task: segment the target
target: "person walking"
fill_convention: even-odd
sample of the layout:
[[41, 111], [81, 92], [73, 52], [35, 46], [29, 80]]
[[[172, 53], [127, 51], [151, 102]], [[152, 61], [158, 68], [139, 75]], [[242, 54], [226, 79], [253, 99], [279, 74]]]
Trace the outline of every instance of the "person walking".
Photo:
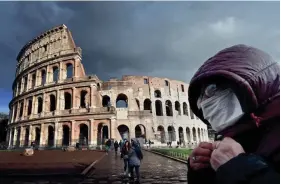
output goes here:
[[201, 142], [192, 152], [188, 160], [188, 165], [187, 176], [189, 184], [205, 183], [214, 184], [267, 184], [265, 183], [275, 184], [280, 183], [280, 65], [269, 55], [263, 51], [246, 45], [236, 45], [222, 50], [209, 59], [200, 67], [191, 80], [188, 91], [190, 107], [194, 114], [213, 129], [217, 134], [215, 143], [205, 142]]
[[115, 152], [116, 156], [117, 154], [118, 148], [119, 146], [119, 142], [118, 144], [117, 139], [114, 144]]
[[143, 155], [139, 144], [137, 140], [133, 139], [132, 140], [132, 145], [130, 149], [129, 148], [128, 156], [129, 172], [131, 176], [130, 177], [133, 181], [134, 177], [134, 171], [135, 169], [136, 177], [136, 182], [139, 182], [140, 178], [140, 173], [139, 169], [140, 167], [140, 163], [143, 158]]
[[108, 139], [105, 144], [106, 154], [108, 155], [110, 147], [111, 147], [111, 141], [112, 140]]
[[124, 145], [119, 149], [123, 150], [121, 152], [121, 158], [123, 158], [124, 164], [124, 174], [126, 177], [129, 173], [128, 172], [128, 155], [130, 148], [131, 150], [131, 145], [129, 141], [126, 140], [124, 143]]

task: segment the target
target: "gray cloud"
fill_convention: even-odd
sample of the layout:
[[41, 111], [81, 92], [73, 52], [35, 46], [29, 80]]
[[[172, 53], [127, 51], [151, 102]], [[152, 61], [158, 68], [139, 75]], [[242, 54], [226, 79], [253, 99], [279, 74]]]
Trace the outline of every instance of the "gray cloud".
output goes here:
[[218, 51], [225, 47], [240, 43], [252, 45], [268, 52], [279, 61], [279, 38], [280, 34], [279, 25], [279, 2], [0, 2], [0, 20], [1, 24], [0, 33], [1, 64], [0, 77], [8, 80], [0, 80], [0, 87], [10, 89], [14, 76], [16, 61], [16, 55], [25, 43], [42, 32], [52, 27], [63, 23], [67, 25], [72, 32], [76, 44], [83, 49], [83, 63], [87, 74], [97, 74], [100, 78], [105, 80], [111, 77], [120, 77], [127, 74], [138, 75], [148, 75], [172, 78], [188, 82], [199, 66], [207, 59]]

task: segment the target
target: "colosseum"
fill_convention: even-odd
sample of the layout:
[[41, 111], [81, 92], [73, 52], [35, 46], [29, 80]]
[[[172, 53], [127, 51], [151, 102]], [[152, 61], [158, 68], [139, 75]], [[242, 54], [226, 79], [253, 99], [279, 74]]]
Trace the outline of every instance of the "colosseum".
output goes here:
[[123, 138], [137, 138], [142, 142], [149, 139], [156, 145], [161, 146], [171, 142], [174, 146], [178, 142], [187, 147], [192, 146], [203, 140], [208, 140], [207, 126], [194, 115], [189, 107], [187, 90], [189, 85], [183, 82], [166, 78], [143, 76], [123, 76], [121, 80], [114, 78], [107, 81], [102, 81], [95, 75], [86, 75], [82, 62], [82, 49], [76, 46], [70, 31], [64, 24], [43, 33], [26, 44], [18, 54], [15, 78], [13, 85], [13, 98], [9, 104], [10, 116], [7, 139], [10, 148], [28, 147], [33, 142], [40, 148], [52, 147], [73, 146], [77, 143], [89, 147], [95, 147], [103, 144], [106, 139], [119, 140]]

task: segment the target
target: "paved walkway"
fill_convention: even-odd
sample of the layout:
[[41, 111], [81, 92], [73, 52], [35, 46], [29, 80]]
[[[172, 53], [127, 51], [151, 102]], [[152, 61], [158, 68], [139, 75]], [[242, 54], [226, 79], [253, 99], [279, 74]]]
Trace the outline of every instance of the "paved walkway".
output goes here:
[[[187, 168], [186, 164], [181, 163], [158, 155], [144, 151], [144, 158], [141, 164], [140, 171], [141, 179], [140, 183], [145, 184], [152, 183], [150, 184], [162, 183], [160, 184], [171, 183], [176, 184], [178, 183], [187, 184]], [[118, 153], [117, 157], [114, 153], [111, 153], [102, 160], [95, 165], [95, 169], [89, 174], [89, 177], [85, 184], [90, 181], [94, 183], [127, 183], [129, 182], [128, 178], [123, 176], [123, 161]]]
[[[18, 178], [16, 182], [14, 178], [9, 181], [5, 181], [0, 178], [0, 182], [6, 183], [29, 184], [87, 184], [93, 183], [96, 184], [102, 183], [111, 184], [132, 184], [127, 177], [123, 177], [123, 161], [120, 157], [120, 155], [116, 156], [114, 152], [112, 152], [95, 165], [93, 170], [89, 173], [87, 178], [81, 179], [83, 178], [59, 178], [55, 177], [51, 178], [31, 178], [24, 181]], [[143, 151], [144, 157], [142, 164], [140, 168], [141, 179], [140, 183], [143, 184], [187, 184], [187, 168], [186, 164], [181, 163], [149, 152]]]

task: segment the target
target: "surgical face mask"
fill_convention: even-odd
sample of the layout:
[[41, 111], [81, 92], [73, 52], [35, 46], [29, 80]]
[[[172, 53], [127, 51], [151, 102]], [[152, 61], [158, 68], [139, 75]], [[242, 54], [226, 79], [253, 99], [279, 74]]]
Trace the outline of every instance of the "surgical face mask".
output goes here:
[[230, 89], [226, 89], [224, 90], [215, 92], [214, 95], [199, 103], [199, 105], [202, 110], [204, 118], [205, 119], [209, 122], [214, 130], [218, 132], [236, 123], [244, 114], [241, 107], [240, 103], [234, 92]]

